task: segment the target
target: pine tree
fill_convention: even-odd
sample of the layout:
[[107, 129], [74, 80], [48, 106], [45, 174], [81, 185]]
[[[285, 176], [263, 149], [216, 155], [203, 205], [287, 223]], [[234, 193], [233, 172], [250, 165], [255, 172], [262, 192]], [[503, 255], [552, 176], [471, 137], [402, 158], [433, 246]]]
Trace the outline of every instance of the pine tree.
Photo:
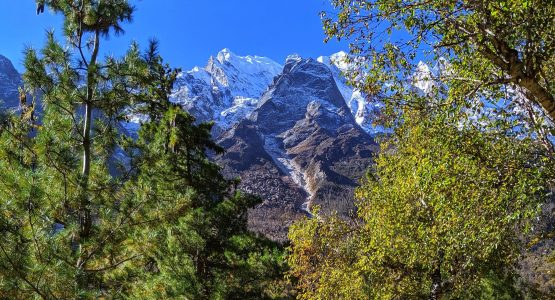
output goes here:
[[[133, 248], [140, 249], [142, 259], [135, 262], [141, 266], [148, 266], [147, 271], [141, 275], [126, 273], [130, 297], [156, 299], [177, 297], [223, 299], [270, 298], [284, 295], [282, 273], [285, 267], [280, 247], [276, 244], [250, 233], [247, 228], [247, 209], [259, 203], [259, 199], [234, 190], [235, 181], [223, 179], [218, 166], [209, 160], [206, 151], [221, 153], [222, 149], [211, 140], [211, 123], [195, 124], [195, 119], [179, 106], [169, 102], [165, 93], [154, 105], [139, 107], [137, 111], [149, 116], [149, 120], [140, 128], [138, 141], [129, 143], [127, 148], [130, 153], [140, 153], [131, 164], [138, 166], [133, 180], [128, 182], [127, 188], [131, 189], [129, 203], [142, 203], [134, 218], [145, 221], [148, 225], [135, 231]], [[150, 73], [164, 75], [164, 70], [159, 68], [160, 64], [155, 64]], [[154, 48], [146, 60], [157, 60]], [[163, 82], [150, 78], [147, 82]], [[150, 99], [154, 99], [156, 95], [145, 95]]]
[[[36, 119], [25, 113], [2, 117], [0, 125], [0, 232], [3, 242], [0, 248], [0, 297], [14, 299], [40, 298], [57, 299], [112, 297], [155, 299], [162, 298], [223, 298], [242, 297], [261, 298], [281, 295], [276, 287], [281, 281], [282, 261], [280, 247], [248, 232], [246, 225], [247, 210], [259, 200], [232, 190], [232, 183], [221, 176], [218, 167], [209, 161], [206, 151], [222, 151], [210, 138], [211, 124], [196, 124], [194, 118], [170, 102], [168, 98], [179, 70], [172, 69], [163, 63], [154, 41], [144, 53], [133, 43], [122, 58], [100, 58], [102, 41], [111, 34], [123, 33], [122, 24], [132, 18], [133, 7], [125, 0], [102, 1], [98, 0], [62, 1], [40, 1], [55, 12], [63, 14], [65, 45], [57, 41], [53, 32], [48, 32], [46, 46], [42, 50], [26, 49], [25, 93], [42, 103], [42, 114]], [[138, 137], [129, 136], [121, 126], [131, 116], [140, 116], [144, 121]], [[24, 111], [31, 112], [32, 105]]]

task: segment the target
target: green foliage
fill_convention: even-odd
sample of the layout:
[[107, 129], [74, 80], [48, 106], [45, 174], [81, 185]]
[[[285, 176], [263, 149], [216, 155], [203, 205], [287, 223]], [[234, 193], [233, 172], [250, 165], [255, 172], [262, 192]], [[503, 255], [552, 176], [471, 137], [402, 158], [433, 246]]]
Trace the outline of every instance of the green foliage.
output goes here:
[[[361, 252], [362, 242], [358, 233], [358, 224], [349, 224], [335, 216], [324, 218], [312, 218], [296, 222], [289, 228], [289, 238], [291, 242], [290, 252], [287, 259], [291, 269], [289, 275], [293, 280], [299, 293], [298, 299], [368, 299], [365, 278], [356, 265]], [[312, 213], [317, 214], [317, 209]]]
[[151, 268], [145, 277], [126, 272], [127, 280], [117, 280], [128, 283], [129, 298], [154, 299], [179, 298], [244, 299], [273, 298], [283, 292], [284, 288], [272, 291], [281, 281], [284, 268], [283, 253], [278, 245], [250, 233], [247, 228], [247, 210], [260, 202], [258, 198], [230, 190], [233, 182], [225, 180], [220, 174], [218, 167], [208, 159], [204, 150], [222, 151], [210, 139], [211, 124], [194, 125], [194, 118], [177, 106], [169, 104], [169, 108], [158, 121], [144, 124], [140, 131], [136, 147], [142, 153], [137, 159], [138, 170], [136, 183], [132, 180], [127, 188], [134, 189], [130, 203], [143, 202], [134, 216], [137, 220], [148, 220], [147, 228], [139, 228], [133, 240], [139, 242], [130, 247], [140, 249], [141, 259], [134, 263]]
[[[347, 39], [350, 43], [352, 53], [364, 58], [355, 60], [363, 65], [365, 74], [363, 82], [353, 82], [374, 98], [385, 101], [388, 105], [387, 116], [394, 120], [399, 106], [419, 107], [424, 103], [430, 104], [430, 97], [420, 97], [414, 94], [411, 79], [419, 59], [425, 62], [431, 67], [439, 62], [444, 71], [435, 78], [428, 79], [443, 83], [428, 94], [445, 99], [436, 108], [441, 110], [451, 106], [466, 107], [481, 113], [485, 105], [495, 106], [494, 114], [501, 114], [505, 121], [519, 119], [542, 136], [546, 136], [550, 128], [545, 128], [544, 119], [555, 120], [555, 72], [555, 42], [553, 29], [555, 25], [555, 2], [551, 0], [476, 0], [461, 0], [404, 1], [390, 0], [332, 0], [335, 11], [321, 14], [327, 38]], [[500, 106], [498, 100], [507, 102]], [[360, 76], [356, 71], [352, 78]]]
[[[303, 221], [291, 229], [290, 237], [292, 242], [290, 262], [292, 275], [299, 278], [298, 287], [305, 299], [350, 298], [362, 299], [419, 298], [466, 298], [474, 296], [480, 298], [495, 293], [513, 277], [513, 266], [523, 246], [518, 234], [528, 231], [532, 219], [549, 196], [548, 186], [553, 175], [552, 160], [545, 156], [545, 150], [533, 140], [515, 136], [508, 132], [488, 131], [438, 116], [410, 113], [396, 130], [394, 138], [382, 144], [382, 152], [376, 160], [375, 170], [371, 171], [356, 192], [359, 219], [350, 225], [335, 218], [323, 218]], [[503, 289], [510, 295], [511, 289]]]
[[[360, 67], [350, 74], [353, 84], [370, 95], [369, 99], [386, 103], [382, 119], [376, 120], [397, 130], [392, 140], [382, 145], [383, 152], [377, 162], [377, 167], [358, 192], [360, 217], [364, 224], [374, 221], [375, 228], [366, 232], [369, 237], [362, 244], [368, 247], [367, 251], [391, 252], [380, 246], [384, 239], [388, 240], [394, 256], [407, 256], [406, 261], [400, 261], [388, 254], [367, 256], [365, 265], [374, 272], [385, 272], [371, 275], [388, 284], [394, 277], [398, 282], [396, 288], [384, 283], [383, 289], [368, 291], [368, 295], [428, 295], [435, 278], [448, 276], [444, 296], [487, 298], [512, 279], [510, 264], [518, 252], [514, 249], [520, 242], [514, 232], [523, 233], [523, 227], [541, 204], [553, 175], [549, 168], [554, 161], [553, 124], [555, 117], [555, 42], [553, 31], [555, 19], [555, 2], [535, 0], [458, 1], [454, 0], [410, 1], [383, 0], [331, 0], [335, 11], [321, 13], [327, 39], [347, 39], [356, 59], [350, 59]], [[420, 60], [430, 67], [438, 65], [439, 72], [414, 76]], [[434, 85], [428, 91], [417, 91], [414, 85], [416, 79]], [[429, 252], [410, 246], [406, 239], [425, 244]], [[403, 271], [391, 272], [381, 264], [385, 260], [392, 260], [392, 266]], [[427, 256], [410, 256], [412, 249], [418, 249]], [[459, 255], [448, 246], [452, 242], [451, 247], [461, 247]], [[488, 256], [499, 257], [499, 262], [492, 262]], [[463, 254], [459, 261], [445, 262]], [[496, 276], [483, 277], [493, 269]], [[410, 276], [416, 273], [425, 275], [415, 279]], [[460, 238], [465, 244], [455, 245]], [[422, 221], [435, 220], [430, 225]], [[360, 231], [370, 226], [360, 225]], [[458, 275], [446, 268], [457, 270]], [[470, 295], [462, 293], [467, 288]]]
[[[55, 12], [63, 15], [66, 44], [61, 44], [50, 31], [43, 50], [26, 49], [25, 92], [36, 102], [40, 100], [43, 106], [35, 112], [34, 105], [24, 106], [20, 114], [2, 116], [0, 122], [0, 231], [0, 299], [74, 299], [79, 298], [182, 299], [275, 298], [283, 296], [282, 273], [285, 267], [280, 246], [250, 233], [246, 226], [247, 210], [258, 202], [257, 198], [234, 191], [232, 183], [221, 176], [219, 168], [208, 159], [207, 151], [222, 152], [210, 137], [211, 124], [196, 124], [194, 118], [169, 101], [168, 97], [178, 72], [163, 63], [154, 41], [144, 53], [134, 43], [122, 58], [111, 57], [99, 58], [100, 45], [109, 33], [122, 33], [122, 23], [131, 20], [133, 8], [127, 1], [53, 1], [44, 1]], [[138, 137], [132, 138], [121, 131], [121, 122], [134, 115], [146, 117]], [[40, 118], [33, 117], [33, 113], [40, 113]]]

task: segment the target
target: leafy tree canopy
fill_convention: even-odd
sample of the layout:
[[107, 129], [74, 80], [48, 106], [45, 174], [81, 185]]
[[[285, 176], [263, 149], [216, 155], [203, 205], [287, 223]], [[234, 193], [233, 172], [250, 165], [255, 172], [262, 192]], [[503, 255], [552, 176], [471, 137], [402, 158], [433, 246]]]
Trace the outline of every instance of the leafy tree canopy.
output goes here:
[[[408, 1], [386, 0], [332, 0], [335, 11], [321, 13], [327, 38], [349, 39], [352, 53], [365, 58], [356, 60], [366, 65], [364, 77], [359, 86], [375, 99], [380, 99], [393, 106], [406, 105], [416, 106], [423, 101], [427, 102], [429, 98], [415, 97], [411, 82], [419, 59], [425, 62], [431, 67], [438, 63], [441, 72], [430, 79], [441, 83], [446, 89], [435, 90], [444, 100], [438, 108], [443, 109], [455, 105], [483, 111], [484, 101], [489, 112], [494, 105], [495, 114], [502, 114], [505, 119], [522, 119], [526, 125], [545, 136], [549, 134], [544, 127], [546, 119], [555, 120], [555, 34], [555, 2], [551, 0], [454, 0]], [[394, 110], [390, 106], [389, 116], [394, 116]], [[499, 100], [507, 101], [501, 105]]]
[[405, 123], [396, 129], [395, 137], [381, 144], [382, 149], [374, 168], [356, 191], [358, 218], [352, 221], [321, 217], [303, 221], [292, 227], [290, 234], [292, 245], [289, 260], [292, 275], [298, 278], [298, 285], [303, 299], [323, 298], [378, 299], [439, 299], [479, 297], [492, 288], [491, 282], [505, 282], [503, 291], [509, 298], [514, 297], [511, 283], [514, 273], [513, 265], [520, 254], [522, 243], [519, 235], [529, 230], [532, 219], [549, 196], [553, 166], [544, 149], [532, 139], [515, 137], [509, 133], [489, 132], [466, 126], [449, 118], [407, 113]]

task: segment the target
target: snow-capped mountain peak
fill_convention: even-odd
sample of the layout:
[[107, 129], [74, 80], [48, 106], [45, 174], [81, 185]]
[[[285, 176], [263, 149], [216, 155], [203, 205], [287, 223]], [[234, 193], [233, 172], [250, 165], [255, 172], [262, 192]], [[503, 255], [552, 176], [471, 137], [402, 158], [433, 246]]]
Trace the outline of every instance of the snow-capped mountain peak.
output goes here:
[[332, 65], [336, 67], [342, 72], [348, 72], [354, 69], [354, 65], [350, 62], [349, 61], [349, 57], [347, 53], [343, 51], [341, 51], [328, 56], [322, 56], [318, 57], [318, 61], [327, 65]]
[[275, 76], [281, 73], [283, 67], [275, 61], [265, 57], [248, 55], [244, 56], [237, 55], [226, 47], [215, 56], [210, 57], [207, 64], [204, 68], [196, 67], [189, 71], [181, 73], [178, 77], [171, 101], [181, 104], [193, 114], [200, 121], [207, 121], [212, 120], [216, 121], [216, 131], [228, 129], [239, 120], [244, 118], [255, 108], [259, 98], [272, 82]]
[[[348, 54], [342, 51], [328, 56], [322, 56], [317, 59], [305, 59], [297, 54], [288, 56], [283, 66], [269, 58], [251, 55], [241, 56], [226, 48], [215, 55], [210, 57], [205, 67], [195, 67], [179, 74], [171, 99], [174, 103], [179, 103], [200, 121], [215, 121], [214, 133], [216, 136], [229, 129], [240, 121], [249, 117], [254, 110], [261, 105], [264, 99], [263, 94], [280, 80], [285, 79], [277, 75], [289, 73], [295, 69], [302, 73], [306, 73], [305, 79], [314, 81], [299, 86], [299, 102], [312, 89], [328, 90], [335, 84], [346, 104], [357, 123], [368, 133], [373, 134], [382, 130], [372, 125], [373, 114], [380, 110], [379, 104], [368, 103], [366, 95], [347, 83], [346, 74], [351, 71], [356, 69], [356, 63], [352, 63]], [[331, 75], [333, 84], [322, 84], [317, 82], [317, 78], [327, 78]]]
[[434, 66], [430, 68], [431, 62], [426, 63], [426, 62], [421, 61], [417, 64], [414, 72], [411, 79], [413, 86], [420, 92], [426, 95], [428, 95], [433, 92], [434, 89], [439, 88], [443, 86], [442, 81], [453, 74], [452, 67], [448, 61], [444, 57], [440, 57], [433, 65]]
[[299, 54], [295, 53], [294, 54], [288, 55], [286, 59], [286, 64], [290, 63], [291, 62], [298, 62], [303, 59], [302, 58]]
[[219, 62], [223, 64], [226, 60], [227, 61], [231, 60], [232, 56], [236, 56], [227, 48], [224, 48], [218, 53], [216, 57]]
[[329, 56], [320, 56], [317, 60], [330, 68], [334, 76], [337, 85], [357, 123], [367, 132], [371, 134], [374, 134], [385, 131], [382, 127], [377, 127], [372, 124], [372, 120], [375, 115], [379, 113], [381, 107], [381, 103], [372, 103], [368, 101], [367, 96], [358, 89], [349, 84], [347, 78], [351, 77], [352, 73], [359, 68], [355, 58], [349, 57], [349, 54], [343, 51], [341, 51]]
[[217, 62], [221, 65], [225, 65], [228, 64], [234, 67], [242, 73], [249, 74], [258, 74], [268, 72], [278, 75], [280, 71], [281, 73], [282, 66], [276, 62], [266, 57], [246, 55], [247, 56], [241, 56], [237, 55], [232, 52], [227, 48], [225, 48], [219, 52], [216, 57]]

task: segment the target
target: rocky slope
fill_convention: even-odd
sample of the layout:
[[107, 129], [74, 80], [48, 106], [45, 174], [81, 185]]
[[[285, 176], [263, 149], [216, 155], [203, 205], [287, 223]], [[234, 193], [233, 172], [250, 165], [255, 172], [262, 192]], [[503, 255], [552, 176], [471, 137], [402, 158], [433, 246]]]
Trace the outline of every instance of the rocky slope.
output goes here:
[[324, 213], [336, 210], [346, 215], [353, 209], [352, 192], [371, 161], [372, 155], [377, 149], [372, 137], [359, 126], [338, 87], [332, 71], [327, 65], [312, 59], [305, 59], [295, 56], [288, 59], [281, 74], [276, 77], [268, 89], [261, 97], [255, 110], [246, 118], [220, 136], [218, 142], [228, 151], [217, 160], [224, 168], [224, 172], [229, 176], [238, 176], [243, 179], [241, 186], [244, 190], [261, 195], [265, 202], [250, 213], [251, 227], [273, 238], [281, 240], [285, 239], [288, 225], [295, 219], [304, 214], [310, 214], [310, 208], [314, 205], [319, 205]]
[[310, 215], [311, 206], [319, 205], [323, 212], [336, 211], [347, 215], [353, 208], [352, 193], [357, 181], [365, 172], [377, 147], [372, 137], [383, 130], [371, 125], [371, 117], [380, 107], [368, 103], [363, 94], [347, 84], [343, 73], [349, 71], [353, 66], [346, 61], [347, 54], [343, 52], [315, 59], [305, 59], [295, 55], [290, 56], [283, 66], [267, 58], [256, 56], [239, 56], [226, 49], [210, 58], [205, 68], [196, 67], [179, 75], [171, 100], [182, 105], [201, 121], [215, 120], [214, 135], [227, 152], [216, 159], [228, 177], [239, 177], [243, 180], [239, 188], [261, 196], [264, 202], [250, 213], [250, 224], [252, 228], [278, 240], [286, 239], [287, 228], [296, 219], [304, 215]]
[[18, 87], [22, 86], [22, 80], [21, 76], [17, 71], [10, 60], [4, 56], [0, 55], [0, 108], [13, 107], [18, 107]]
[[372, 124], [374, 118], [378, 115], [382, 107], [381, 103], [371, 102], [367, 101], [366, 96], [358, 90], [347, 83], [347, 79], [345, 75], [355, 70], [356, 68], [354, 63], [349, 62], [347, 53], [342, 51], [327, 57], [329, 56], [320, 56], [317, 61], [326, 65], [332, 73], [338, 88], [345, 100], [347, 105], [350, 109], [352, 114], [355, 118], [356, 122], [367, 132], [371, 134], [381, 133], [385, 131], [383, 127]]

